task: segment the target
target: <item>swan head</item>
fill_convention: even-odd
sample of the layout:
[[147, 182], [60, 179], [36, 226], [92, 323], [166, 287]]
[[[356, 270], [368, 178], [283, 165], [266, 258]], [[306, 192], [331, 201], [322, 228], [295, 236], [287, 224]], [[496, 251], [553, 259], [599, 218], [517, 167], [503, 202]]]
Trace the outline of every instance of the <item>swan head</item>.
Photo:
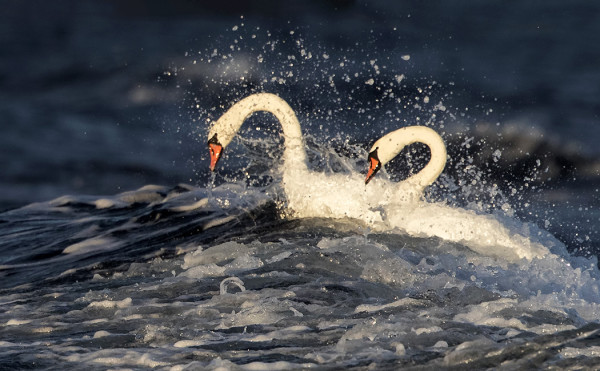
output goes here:
[[208, 144], [211, 158], [210, 165], [210, 171], [214, 171], [217, 163], [220, 158], [223, 151], [223, 145], [221, 145], [217, 137], [216, 133], [209, 139]]
[[406, 144], [403, 138], [392, 137], [388, 134], [375, 142], [371, 148], [368, 157], [368, 161], [369, 169], [365, 180], [365, 184], [368, 184], [369, 182], [383, 166], [393, 159], [396, 155]]
[[209, 130], [208, 137], [208, 145], [211, 157], [210, 170], [213, 171], [222, 155], [224, 148], [227, 147], [234, 138], [237, 133], [247, 114], [245, 111], [240, 111], [240, 104], [239, 102], [226, 112], [217, 120], [213, 123]]
[[368, 158], [369, 167], [367, 175], [365, 180], [365, 184], [368, 184], [369, 182], [381, 168], [382, 164], [378, 156], [378, 147], [377, 147], [369, 153]]

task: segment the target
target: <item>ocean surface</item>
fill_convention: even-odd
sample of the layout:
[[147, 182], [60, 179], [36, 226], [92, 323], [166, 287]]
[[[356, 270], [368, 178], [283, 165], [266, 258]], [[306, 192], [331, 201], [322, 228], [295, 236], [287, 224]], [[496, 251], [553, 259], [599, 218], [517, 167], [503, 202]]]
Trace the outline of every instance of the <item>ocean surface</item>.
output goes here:
[[[443, 2], [329, 1], [232, 3], [127, 1], [53, 2], [3, 0], [0, 18], [0, 229], [0, 369], [225, 369], [230, 370], [292, 369], [597, 369], [600, 365], [600, 234], [600, 66], [600, 6], [591, 2]], [[212, 174], [209, 170], [208, 129], [236, 101], [256, 92], [275, 93], [289, 103], [299, 118], [311, 177], [289, 177], [290, 165], [282, 161], [284, 142], [279, 122], [269, 113], [256, 113], [247, 120]], [[403, 185], [430, 160], [426, 145], [409, 145], [365, 187], [368, 151], [375, 140], [394, 129], [415, 125], [429, 126], [443, 137], [449, 156], [443, 174], [416, 200], [403, 200]]]

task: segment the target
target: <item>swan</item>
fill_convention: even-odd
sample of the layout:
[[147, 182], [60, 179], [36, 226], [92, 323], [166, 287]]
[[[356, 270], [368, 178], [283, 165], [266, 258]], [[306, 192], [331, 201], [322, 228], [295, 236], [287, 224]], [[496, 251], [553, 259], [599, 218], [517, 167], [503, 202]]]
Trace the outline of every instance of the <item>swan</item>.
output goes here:
[[365, 181], [366, 185], [373, 178], [380, 168], [390, 161], [399, 154], [402, 149], [408, 145], [419, 142], [428, 146], [430, 150], [431, 156], [430, 160], [422, 170], [406, 179], [403, 183], [418, 194], [422, 194], [425, 188], [433, 183], [439, 176], [445, 167], [447, 155], [446, 148], [443, 140], [435, 130], [424, 126], [410, 126], [395, 130], [383, 136], [374, 143], [369, 153], [368, 158], [369, 169]]
[[306, 154], [300, 124], [293, 110], [286, 101], [276, 95], [269, 93], [257, 93], [244, 98], [236, 103], [219, 118], [211, 127], [208, 135], [209, 139], [208, 143], [211, 159], [210, 170], [214, 171], [224, 149], [233, 139], [246, 119], [252, 114], [259, 111], [269, 112], [277, 118], [281, 125], [285, 142], [283, 157], [286, 164], [291, 164], [297, 171], [308, 172]]
[[[360, 219], [367, 223], [381, 222], [382, 218], [380, 212], [371, 210], [364, 205], [375, 195], [355, 191], [364, 185], [361, 175], [356, 173], [348, 174], [329, 174], [310, 171], [307, 165], [307, 156], [300, 124], [293, 110], [286, 101], [276, 95], [269, 93], [257, 93], [244, 98], [234, 104], [217, 120], [211, 125], [208, 135], [208, 145], [210, 153], [210, 170], [214, 171], [225, 149], [235, 136], [246, 119], [255, 112], [262, 111], [269, 112], [275, 116], [281, 125], [284, 140], [282, 185], [287, 199], [286, 216], [301, 218], [311, 217], [354, 218]], [[350, 197], [354, 194], [358, 197]]]
[[[515, 231], [524, 227], [516, 225], [510, 218], [479, 214], [474, 211], [454, 207], [438, 202], [426, 202], [423, 198], [424, 189], [435, 182], [445, 167], [447, 154], [443, 139], [432, 129], [422, 126], [410, 126], [393, 131], [383, 136], [374, 143], [368, 156], [369, 167], [365, 181], [367, 185], [383, 165], [398, 155], [405, 146], [418, 142], [426, 144], [430, 148], [431, 159], [422, 170], [408, 178], [395, 187], [389, 182], [383, 187], [388, 188], [382, 195], [386, 211], [386, 223], [388, 229], [399, 229], [413, 236], [436, 237], [449, 241], [460, 243], [481, 254], [496, 256], [510, 260], [541, 258], [549, 253], [548, 249], [539, 243], [535, 242]], [[512, 224], [511, 229], [506, 227]]]

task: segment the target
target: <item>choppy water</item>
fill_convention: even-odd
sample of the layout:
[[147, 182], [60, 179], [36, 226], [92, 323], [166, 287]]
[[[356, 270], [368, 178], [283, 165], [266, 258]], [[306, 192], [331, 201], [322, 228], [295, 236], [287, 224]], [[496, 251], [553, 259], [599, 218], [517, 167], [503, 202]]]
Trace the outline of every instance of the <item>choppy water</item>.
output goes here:
[[441, 367], [567, 367], [598, 363], [599, 272], [595, 261], [553, 254], [531, 261], [511, 262], [475, 253], [464, 246], [435, 238], [421, 238], [399, 233], [371, 233], [355, 221], [320, 218], [287, 221], [279, 218], [277, 206], [263, 191], [223, 185], [208, 193], [206, 189], [180, 186], [171, 189], [155, 186], [111, 197], [65, 197], [2, 214], [2, 276], [1, 305], [2, 366], [9, 368], [62, 366], [69, 368], [90, 367], [232, 368], [385, 367], [391, 368], [416, 366]]
[[[471, 3], [392, 5], [376, 2], [308, 2], [291, 10], [271, 3], [268, 10], [240, 7], [240, 12], [182, 2], [170, 8], [149, 4], [142, 10], [127, 3], [37, 4], [37, 8], [6, 1], [0, 24], [0, 112], [2, 117], [0, 207], [0, 368], [130, 369], [451, 368], [596, 368], [600, 364], [598, 254], [599, 186], [597, 154], [600, 72], [591, 61], [597, 59], [597, 5], [583, 3], [506, 6], [502, 1], [475, 8]], [[391, 201], [371, 209], [387, 222], [376, 228], [363, 220], [335, 218], [325, 209], [319, 218], [289, 218], [281, 178], [281, 139], [276, 121], [267, 114], [254, 114], [225, 153], [215, 177], [208, 174], [207, 126], [235, 101], [258, 90], [272, 92], [286, 99], [298, 114], [307, 143], [311, 171], [363, 177], [367, 150], [382, 133], [414, 123], [431, 127], [443, 136], [450, 157], [444, 173], [412, 210]], [[377, 177], [378, 185], [389, 188], [428, 161], [427, 150], [417, 145], [406, 150]], [[510, 248], [485, 241], [499, 231], [522, 241], [534, 241], [549, 252], [542, 258], [530, 260], [512, 257]], [[331, 196], [362, 198], [372, 185]], [[476, 237], [469, 241], [447, 238], [467, 231]]]

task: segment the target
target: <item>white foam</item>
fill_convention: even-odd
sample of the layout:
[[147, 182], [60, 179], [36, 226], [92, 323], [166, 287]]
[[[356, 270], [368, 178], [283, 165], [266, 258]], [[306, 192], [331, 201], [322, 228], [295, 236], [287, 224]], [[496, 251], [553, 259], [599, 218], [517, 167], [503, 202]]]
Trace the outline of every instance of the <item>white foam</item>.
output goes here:
[[104, 251], [104, 252], [113, 250], [117, 249], [122, 246], [123, 242], [115, 240], [111, 238], [107, 237], [93, 237], [85, 240], [71, 245], [65, 248], [63, 251], [64, 254], [83, 254], [99, 252]]
[[104, 350], [100, 350], [83, 353], [73, 353], [65, 357], [66, 362], [78, 362], [84, 364], [95, 364], [107, 367], [112, 366], [122, 367], [127, 366], [137, 366], [154, 368], [157, 367], [164, 367], [169, 366], [169, 362], [162, 362], [153, 360], [151, 355], [147, 352], [124, 349], [108, 349]]
[[197, 347], [206, 344], [206, 341], [200, 340], [180, 340], [182, 341], [177, 341], [173, 346], [176, 348], [180, 348]]
[[[568, 260], [552, 255], [544, 259], [536, 259], [531, 262], [523, 261], [518, 264], [506, 264], [496, 259], [474, 255], [466, 256], [456, 251], [447, 251], [422, 260], [417, 266], [411, 262], [413, 254], [410, 249], [392, 252], [387, 248], [362, 237], [348, 237], [341, 239], [323, 239], [317, 244], [320, 249], [330, 253], [343, 253], [348, 266], [355, 264], [362, 266], [361, 279], [372, 282], [380, 282], [403, 288], [411, 288], [418, 291], [455, 289], [462, 290], [475, 284], [490, 292], [495, 292], [506, 297], [484, 296], [482, 303], [471, 305], [456, 315], [454, 320], [484, 326], [496, 326], [536, 332], [556, 331], [560, 328], [535, 327], [518, 319], [516, 315], [508, 318], [503, 311], [511, 309], [520, 313], [540, 311], [554, 313], [559, 318], [566, 318], [571, 322], [561, 328], [566, 329], [600, 318], [600, 296], [599, 273], [594, 263], [582, 258]], [[381, 304], [362, 304], [356, 307], [355, 313], [364, 312], [374, 313], [393, 308], [425, 308], [431, 302], [408, 298]], [[464, 267], [471, 267], [466, 272]]]
[[226, 275], [226, 268], [219, 266], [215, 264], [207, 264], [203, 265], [197, 266], [190, 268], [183, 272], [178, 275], [178, 277], [187, 277], [197, 279], [208, 277], [217, 277], [221, 276]]
[[500, 345], [490, 339], [482, 336], [475, 340], [466, 341], [458, 345], [449, 351], [444, 357], [444, 365], [449, 366], [461, 366], [465, 369], [474, 359], [478, 359], [491, 355], [500, 349], [501, 349]]
[[566, 358], [574, 358], [583, 356], [592, 358], [596, 358], [600, 357], [600, 346], [587, 346], [589, 347], [578, 348], [566, 347], [560, 351], [561, 355]]
[[189, 253], [184, 256], [184, 263], [181, 268], [188, 269], [198, 265], [202, 265], [214, 263], [219, 263], [228, 260], [233, 259], [243, 253], [252, 254], [256, 250], [251, 247], [232, 241], [210, 247], [209, 249], [204, 250], [201, 248]]
[[244, 370], [259, 371], [283, 370], [296, 369], [304, 369], [315, 368], [315, 365], [307, 363], [295, 363], [283, 361], [278, 361], [274, 362], [251, 362], [239, 367]]
[[425, 301], [420, 300], [411, 298], [403, 298], [393, 302], [382, 305], [362, 304], [356, 307], [354, 313], [367, 312], [371, 313], [380, 311], [392, 308], [405, 307], [424, 307], [429, 305], [429, 303]]
[[6, 326], [18, 326], [31, 323], [31, 320], [13, 319], [11, 319], [6, 322]]
[[134, 191], [123, 192], [117, 196], [117, 200], [121, 201], [127, 204], [140, 203], [150, 203], [157, 202], [162, 200], [164, 196], [161, 194], [167, 193], [168, 189], [167, 187], [156, 185], [146, 185]]
[[425, 237], [439, 237], [447, 241], [460, 243], [485, 256], [495, 256], [511, 261], [517, 261], [521, 259], [531, 260], [535, 258], [542, 258], [550, 254], [550, 250], [541, 244], [531, 240], [531, 235], [509, 227], [492, 215], [479, 214], [470, 210], [461, 209], [442, 204], [418, 201], [406, 204], [388, 204], [386, 224], [391, 227], [414, 236]]
[[243, 281], [236, 277], [229, 277], [221, 281], [220, 286], [220, 294], [223, 295], [228, 294], [227, 289], [230, 284], [236, 286], [239, 290], [243, 291], [241, 292], [246, 291]]
[[286, 165], [282, 182], [285, 189], [289, 216], [297, 218], [319, 217], [324, 218], [350, 218], [358, 220], [373, 231], [386, 232], [399, 232], [418, 237], [438, 237], [448, 241], [463, 244], [479, 254], [501, 258], [509, 261], [530, 260], [547, 256], [552, 253], [567, 256], [564, 245], [547, 233], [532, 226], [504, 216], [478, 213], [474, 211], [456, 207], [439, 202], [429, 202], [423, 200], [417, 188], [406, 182], [395, 183], [385, 179], [375, 178], [365, 187], [363, 175], [353, 172], [347, 174], [308, 172]]
[[225, 275], [236, 274], [249, 270], [262, 267], [264, 264], [261, 259], [251, 256], [247, 253], [245, 253], [238, 256], [231, 262], [222, 266], [212, 263], [196, 265], [180, 273], [177, 277], [188, 277], [197, 279], [207, 277], [216, 277]]
[[231, 221], [236, 220], [237, 217], [232, 215], [233, 216], [229, 216], [221, 218], [216, 218], [211, 220], [207, 223], [204, 226], [205, 229], [213, 228], [214, 227], [225, 224]]
[[113, 200], [105, 198], [100, 198], [102, 199], [99, 199], [94, 202], [97, 209], [104, 209], [114, 207], [116, 204], [117, 203]]
[[465, 322], [483, 326], [491, 326], [515, 328], [522, 330], [528, 327], [516, 318], [511, 318], [507, 319], [500, 315], [496, 315], [504, 309], [510, 308], [514, 308], [518, 300], [505, 298], [490, 302], [485, 302], [481, 304], [471, 306], [469, 312], [457, 314], [454, 318], [455, 321], [460, 322]]
[[270, 264], [275, 263], [283, 260], [286, 259], [292, 255], [292, 252], [290, 251], [285, 251], [283, 252], [278, 254], [269, 259], [265, 260]]
[[442, 330], [439, 326], [432, 326], [434, 327], [422, 328], [412, 329], [413, 332], [417, 335], [425, 334], [429, 334], [439, 332], [443, 331]]
[[209, 204], [209, 200], [207, 198], [203, 198], [203, 199], [197, 201], [192, 204], [173, 207], [171, 210], [179, 212], [189, 211], [197, 209], [205, 208]]
[[93, 308], [118, 308], [120, 309], [130, 307], [132, 304], [132, 299], [130, 298], [126, 298], [120, 301], [107, 300], [91, 302], [88, 306], [88, 307]]
[[93, 336], [94, 339], [106, 337], [112, 335], [109, 332], [102, 330], [95, 332]]
[[284, 328], [280, 330], [272, 331], [268, 333], [249, 337], [244, 340], [254, 342], [267, 342], [272, 341], [275, 339], [280, 340], [284, 340], [290, 338], [294, 338], [300, 334], [312, 331], [310, 327], [302, 325], [292, 326]]

